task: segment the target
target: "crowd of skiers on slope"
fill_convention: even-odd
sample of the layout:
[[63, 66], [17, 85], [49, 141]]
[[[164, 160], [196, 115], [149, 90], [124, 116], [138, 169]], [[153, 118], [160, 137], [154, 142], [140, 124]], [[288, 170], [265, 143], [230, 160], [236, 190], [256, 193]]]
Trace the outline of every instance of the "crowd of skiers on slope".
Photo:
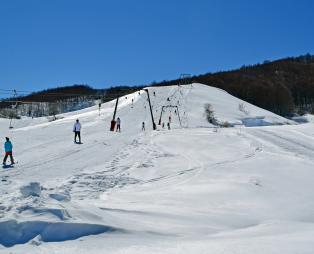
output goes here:
[[[8, 137], [5, 138], [4, 149], [5, 153], [3, 161], [3, 165], [5, 166], [8, 159], [10, 156], [10, 159], [11, 165], [15, 164], [13, 156], [13, 147], [12, 143]], [[74, 138], [74, 143], [78, 144], [82, 144], [81, 139], [81, 132], [82, 126], [78, 119], [77, 119], [74, 124], [73, 128]], [[121, 121], [120, 117], [118, 117], [116, 123], [116, 132], [121, 132]], [[171, 121], [171, 116], [169, 116], [169, 120], [167, 123], [167, 127], [169, 131], [172, 128], [170, 127]], [[142, 131], [145, 131], [145, 122], [142, 122]], [[163, 121], [162, 126], [163, 130], [165, 128], [165, 124]], [[154, 96], [156, 96], [156, 94], [154, 91]], [[132, 103], [133, 105], [133, 101], [132, 99]]]
[[[8, 137], [5, 138], [4, 149], [5, 153], [3, 161], [3, 165], [5, 166], [8, 158], [10, 157], [10, 159], [11, 165], [15, 164], [13, 156], [13, 147], [12, 143]], [[81, 132], [82, 126], [78, 119], [77, 119], [73, 126], [74, 138], [74, 143], [78, 144], [82, 144], [81, 139]], [[120, 117], [118, 117], [116, 123], [116, 132], [121, 132], [121, 121]], [[169, 115], [169, 121], [167, 124], [168, 129], [170, 130], [171, 115], [170, 117]], [[145, 122], [142, 122], [142, 131], [145, 131]], [[164, 128], [164, 123], [162, 123], [162, 128]]]

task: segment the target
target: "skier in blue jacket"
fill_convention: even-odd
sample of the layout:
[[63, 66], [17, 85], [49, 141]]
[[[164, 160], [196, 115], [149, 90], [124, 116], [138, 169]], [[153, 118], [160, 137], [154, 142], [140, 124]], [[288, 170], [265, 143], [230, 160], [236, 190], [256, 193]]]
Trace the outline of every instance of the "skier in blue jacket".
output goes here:
[[13, 146], [11, 142], [7, 136], [6, 138], [6, 142], [4, 143], [5, 155], [3, 161], [3, 165], [6, 165], [7, 158], [10, 156], [11, 164], [12, 165], [14, 164], [13, 153], [12, 154]]

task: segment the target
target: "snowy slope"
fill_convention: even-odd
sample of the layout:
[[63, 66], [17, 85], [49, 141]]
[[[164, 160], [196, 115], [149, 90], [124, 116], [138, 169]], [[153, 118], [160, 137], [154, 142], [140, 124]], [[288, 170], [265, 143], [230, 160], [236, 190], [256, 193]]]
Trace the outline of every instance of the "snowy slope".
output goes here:
[[[177, 106], [179, 110], [179, 114], [181, 118], [181, 123], [182, 127], [206, 127], [210, 126], [206, 119], [204, 109], [205, 104], [211, 104], [215, 117], [221, 122], [228, 122], [232, 125], [259, 126], [264, 125], [270, 125], [294, 123], [286, 119], [266, 110], [262, 109], [235, 97], [220, 89], [200, 84], [193, 84], [192, 85], [161, 87], [157, 87], [149, 88], [155, 122], [158, 124], [160, 118], [162, 106]], [[118, 115], [120, 114], [128, 125], [134, 123], [137, 125], [135, 129], [144, 121], [151, 129], [151, 119], [146, 92], [142, 91], [131, 94], [119, 100]], [[65, 121], [72, 120], [78, 118], [98, 115], [98, 106], [89, 108], [74, 112], [61, 115], [61, 117], [66, 117]], [[33, 119], [24, 118], [23, 121], [13, 120], [13, 126], [17, 128], [35, 125], [47, 126], [50, 124], [45, 117]], [[175, 108], [165, 108], [162, 117], [162, 122], [168, 123], [168, 117], [171, 116], [175, 126], [180, 128], [178, 116], [174, 112]], [[109, 121], [112, 116], [115, 100], [102, 106], [102, 116]], [[5, 131], [10, 123], [5, 119], [0, 119], [1, 128]], [[242, 110], [238, 109], [242, 104]]]
[[[314, 232], [313, 172], [314, 139], [313, 124], [272, 126], [264, 127], [214, 129], [208, 124], [204, 115], [204, 104], [211, 103], [218, 119], [239, 125], [245, 121], [264, 124], [285, 124], [288, 120], [244, 102], [219, 89], [196, 84], [190, 86], [149, 88], [155, 120], [158, 124], [162, 106], [175, 105], [179, 108], [183, 127], [190, 127], [182, 129], [175, 111], [165, 111], [161, 122], [167, 122], [170, 114], [173, 122], [170, 131], [158, 127], [159, 131], [151, 131], [152, 127], [146, 94], [143, 90], [120, 99], [117, 116], [121, 117], [122, 133], [109, 132], [109, 128], [115, 101], [104, 104], [99, 115], [98, 108], [94, 107], [62, 115], [63, 119], [51, 122], [44, 118], [31, 120], [27, 118], [13, 122], [15, 128], [8, 131], [8, 120], [0, 119], [0, 131], [3, 136], [10, 136], [14, 144], [14, 153], [19, 163], [12, 169], [0, 170], [0, 253], [105, 253], [151, 253], [209, 253], [220, 254], [231, 253], [241, 254], [258, 253], [312, 253], [314, 246], [313, 238]], [[72, 126], [78, 117], [82, 123], [82, 145], [73, 144]], [[245, 103], [246, 113], [238, 109], [240, 103]], [[143, 120], [146, 124], [146, 132], [140, 131]]]

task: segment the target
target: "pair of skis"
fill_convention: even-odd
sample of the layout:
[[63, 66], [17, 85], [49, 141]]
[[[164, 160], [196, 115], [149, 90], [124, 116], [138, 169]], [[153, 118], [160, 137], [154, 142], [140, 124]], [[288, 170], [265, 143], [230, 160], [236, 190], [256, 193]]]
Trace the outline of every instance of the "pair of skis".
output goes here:
[[18, 162], [13, 163], [15, 164], [3, 164], [2, 167], [4, 169], [14, 168], [14, 165], [18, 164]]

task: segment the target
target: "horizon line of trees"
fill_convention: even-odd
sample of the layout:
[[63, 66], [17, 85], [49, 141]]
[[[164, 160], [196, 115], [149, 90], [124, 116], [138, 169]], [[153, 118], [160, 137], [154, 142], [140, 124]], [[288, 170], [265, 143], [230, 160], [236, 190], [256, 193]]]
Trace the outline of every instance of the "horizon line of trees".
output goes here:
[[[260, 107], [286, 117], [295, 114], [314, 113], [314, 56], [309, 54], [297, 57], [291, 57], [274, 61], [266, 61], [254, 65], [244, 66], [235, 70], [210, 73], [189, 77], [184, 80], [185, 84], [195, 82], [220, 88], [241, 99]], [[26, 96], [14, 98], [15, 100], [42, 103], [38, 108], [44, 108], [43, 113], [34, 115], [50, 114], [53, 111], [64, 113], [67, 110], [73, 110], [92, 105], [92, 101], [99, 100], [106, 102], [125, 95], [134, 92], [143, 88], [143, 86], [125, 86], [111, 87], [107, 89], [94, 89], [87, 85], [74, 85], [63, 87], [53, 88], [30, 94]], [[3, 100], [0, 104], [0, 109], [9, 108], [16, 106], [22, 109], [20, 114], [25, 114], [31, 108], [25, 104], [13, 104]], [[182, 84], [182, 80], [178, 79], [169, 81], [151, 82], [150, 86], [165, 86]], [[58, 110], [53, 110], [50, 108], [58, 108]]]

